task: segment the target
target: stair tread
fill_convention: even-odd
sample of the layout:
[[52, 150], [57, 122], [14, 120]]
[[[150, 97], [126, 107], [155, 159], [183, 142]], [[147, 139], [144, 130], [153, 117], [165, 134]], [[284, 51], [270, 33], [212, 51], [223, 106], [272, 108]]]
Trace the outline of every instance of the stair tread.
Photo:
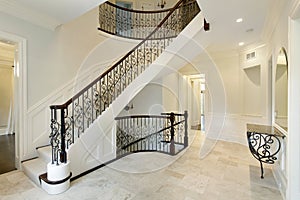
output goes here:
[[39, 185], [39, 175], [45, 173], [47, 170], [47, 164], [44, 160], [40, 158], [36, 158], [36, 159], [29, 160], [22, 163], [22, 166], [25, 173], [28, 177], [38, 185]]
[[44, 146], [46, 147], [38, 148], [37, 151], [39, 155], [40, 156], [38, 157], [42, 159], [47, 163], [51, 161], [51, 157], [52, 151], [51, 146]]

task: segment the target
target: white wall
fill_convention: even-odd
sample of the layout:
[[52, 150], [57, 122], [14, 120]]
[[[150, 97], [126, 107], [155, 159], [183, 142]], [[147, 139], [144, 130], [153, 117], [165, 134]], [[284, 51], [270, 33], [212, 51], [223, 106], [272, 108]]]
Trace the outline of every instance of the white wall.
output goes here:
[[119, 116], [138, 115], [158, 115], [163, 112], [165, 111], [162, 101], [162, 84], [160, 80], [157, 81], [153, 81], [151, 82], [147, 85], [131, 100], [128, 103], [129, 106], [133, 105], [133, 106], [132, 110], [131, 108], [127, 111], [123, 109], [119, 115]]
[[[260, 58], [258, 62], [261, 65], [244, 69], [243, 62], [240, 60], [245, 56], [245, 52], [239, 53], [235, 52], [214, 53], [210, 55], [217, 69], [219, 70], [225, 92], [226, 100], [226, 111], [224, 124], [219, 139], [242, 144], [247, 146], [246, 133], [246, 124], [249, 123], [270, 124], [272, 119], [267, 115], [268, 111], [271, 107], [267, 102], [268, 96], [265, 91], [267, 91], [268, 84], [266, 84], [268, 75], [267, 64], [264, 59]], [[264, 55], [264, 51], [259, 52]], [[206, 110], [210, 110], [208, 106]]]
[[179, 100], [180, 100], [179, 95], [179, 74], [175, 72], [168, 75], [163, 78], [163, 86], [162, 90], [163, 96], [163, 104], [166, 112], [174, 112], [178, 113], [179, 110], [181, 110], [182, 104]]

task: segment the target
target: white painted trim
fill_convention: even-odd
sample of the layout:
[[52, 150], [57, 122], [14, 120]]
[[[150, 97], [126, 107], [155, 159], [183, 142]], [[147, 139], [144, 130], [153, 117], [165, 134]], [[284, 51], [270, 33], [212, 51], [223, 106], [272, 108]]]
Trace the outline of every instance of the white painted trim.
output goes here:
[[16, 168], [19, 169], [21, 165], [19, 164], [22, 159], [24, 150], [24, 140], [26, 132], [26, 116], [25, 116], [27, 109], [27, 40], [23, 38], [16, 35], [10, 33], [4, 32], [0, 30], [0, 38], [4, 38], [17, 44], [18, 54], [18, 59], [19, 63], [18, 66], [15, 66], [17, 71], [19, 71], [19, 75], [14, 78], [18, 89], [17, 94], [18, 95], [17, 102], [15, 102], [15, 109], [17, 110], [17, 114], [16, 133], [15, 147], [16, 157]]
[[289, 131], [287, 147], [287, 181], [288, 179], [286, 194], [287, 192], [286, 199], [289, 200], [300, 199], [300, 159], [299, 155], [300, 151], [299, 145], [300, 137], [299, 133], [300, 127], [299, 121], [300, 119], [300, 113], [298, 112], [300, 108], [299, 101], [300, 97], [299, 86], [299, 77], [300, 71], [299, 67], [300, 61], [299, 55], [300, 50], [299, 46], [300, 42], [300, 21], [299, 23], [300, 17], [296, 22], [295, 18], [300, 16], [295, 16], [296, 12], [300, 12], [300, 5], [299, 1], [294, 5], [298, 6], [292, 12], [292, 14], [289, 19], [288, 32], [288, 47], [289, 45], [288, 52], [289, 69], [288, 72], [288, 96], [289, 94], [288, 103], [288, 125]]
[[7, 128], [0, 128], [0, 136], [5, 135], [7, 135]]
[[287, 185], [287, 181], [285, 176], [282, 172], [282, 170], [277, 167], [273, 167], [272, 169], [273, 175], [277, 184], [282, 197], [283, 197], [284, 200], [286, 199], [286, 193]]

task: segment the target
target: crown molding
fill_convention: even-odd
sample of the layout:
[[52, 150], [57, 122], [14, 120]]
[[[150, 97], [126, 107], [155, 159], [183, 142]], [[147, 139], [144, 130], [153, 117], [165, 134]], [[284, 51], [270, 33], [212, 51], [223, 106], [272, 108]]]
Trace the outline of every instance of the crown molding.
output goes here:
[[56, 27], [60, 25], [61, 23], [57, 20], [52, 17], [49, 16], [30, 8], [23, 4], [19, 3], [14, 0], [1, 0], [0, 3], [0, 12], [7, 14], [26, 21], [38, 26], [54, 31]]
[[277, 1], [273, 3], [271, 8], [269, 9], [269, 13], [266, 18], [264, 28], [262, 32], [261, 37], [263, 41], [269, 41], [276, 27], [279, 22], [282, 13], [285, 9], [287, 5], [287, 1], [285, 0], [277, 0]]
[[300, 0], [292, 0], [290, 7], [290, 14], [291, 18], [298, 19], [296, 18], [300, 18]]

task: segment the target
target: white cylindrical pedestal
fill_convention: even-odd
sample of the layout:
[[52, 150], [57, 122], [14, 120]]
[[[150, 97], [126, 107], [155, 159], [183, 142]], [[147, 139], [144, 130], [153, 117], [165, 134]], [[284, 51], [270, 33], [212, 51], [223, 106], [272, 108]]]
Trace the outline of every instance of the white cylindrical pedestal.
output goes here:
[[57, 194], [67, 191], [70, 186], [70, 180], [71, 176], [70, 167], [70, 162], [66, 162], [68, 163], [62, 163], [58, 165], [54, 164], [48, 163], [47, 168], [47, 177], [41, 179], [41, 187], [49, 194]]

